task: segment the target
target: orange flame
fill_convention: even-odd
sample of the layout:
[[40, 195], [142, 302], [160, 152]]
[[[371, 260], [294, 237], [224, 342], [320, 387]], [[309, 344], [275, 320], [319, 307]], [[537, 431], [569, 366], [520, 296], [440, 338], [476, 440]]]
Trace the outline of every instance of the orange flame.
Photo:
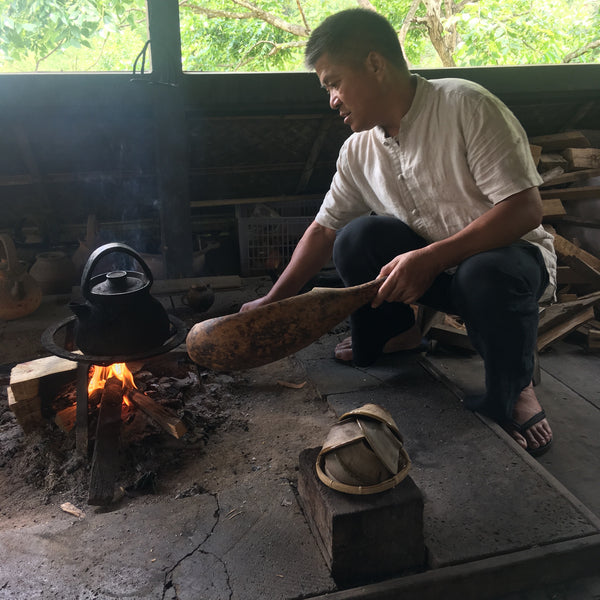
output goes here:
[[[88, 395], [92, 394], [95, 390], [104, 388], [107, 379], [111, 377], [115, 377], [122, 381], [125, 389], [137, 389], [137, 386], [135, 385], [133, 375], [126, 365], [125, 363], [115, 363], [107, 367], [94, 365], [92, 368], [92, 374], [88, 386]], [[127, 404], [129, 404], [126, 398], [124, 393], [124, 399]]]

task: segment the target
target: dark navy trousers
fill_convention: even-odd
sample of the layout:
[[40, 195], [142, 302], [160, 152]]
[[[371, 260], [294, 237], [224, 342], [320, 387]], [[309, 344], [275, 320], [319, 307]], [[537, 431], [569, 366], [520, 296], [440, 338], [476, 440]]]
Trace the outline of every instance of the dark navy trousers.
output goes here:
[[[539, 248], [522, 240], [507, 246], [480, 253], [465, 260], [451, 273], [441, 273], [417, 303], [460, 317], [464, 320], [470, 340], [484, 360], [486, 392], [484, 396], [466, 401], [467, 408], [482, 412], [498, 421], [510, 419], [519, 394], [532, 380], [539, 313], [538, 301], [548, 283], [548, 275]], [[354, 220], [338, 232], [333, 251], [334, 263], [346, 287], [376, 279], [382, 267], [399, 254], [426, 246], [427, 242], [397, 218], [379, 216], [366, 216]], [[386, 341], [410, 328], [415, 323], [414, 310], [408, 305], [396, 302], [386, 302], [375, 310], [366, 304], [351, 316], [354, 363], [358, 366], [368, 366], [380, 356]]]

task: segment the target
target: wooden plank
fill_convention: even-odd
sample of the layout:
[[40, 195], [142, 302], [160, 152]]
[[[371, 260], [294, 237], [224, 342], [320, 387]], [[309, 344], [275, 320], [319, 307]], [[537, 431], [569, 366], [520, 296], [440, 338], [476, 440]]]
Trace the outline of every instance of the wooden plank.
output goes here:
[[566, 211], [563, 204], [561, 200], [557, 198], [542, 199], [543, 216], [546, 217], [565, 215]]
[[560, 151], [566, 148], [583, 148], [590, 147], [590, 143], [586, 136], [581, 131], [571, 131], [567, 132], [564, 132], [533, 137], [528, 140], [530, 144], [542, 146], [544, 152]]
[[89, 366], [85, 363], [79, 363], [77, 371], [76, 394], [77, 401], [76, 404], [76, 450], [79, 455], [87, 460], [89, 449], [88, 400]]
[[71, 431], [75, 427], [76, 421], [76, 404], [68, 407], [57, 412], [54, 420], [56, 424], [62, 431], [67, 432]]
[[562, 173], [557, 172], [557, 174], [550, 177], [551, 171], [543, 174], [544, 183], [539, 186], [540, 188], [544, 188], [552, 186], [561, 185], [568, 183], [583, 183], [588, 179], [592, 177], [600, 176], [600, 168], [596, 169], [589, 169], [577, 171]]
[[530, 144], [530, 149], [535, 165], [538, 166], [542, 152], [542, 146]]
[[574, 312], [564, 321], [538, 335], [537, 345], [538, 351], [541, 351], [552, 343], [563, 338], [582, 324], [594, 318], [594, 311], [593, 306], [588, 306]]
[[584, 186], [582, 187], [575, 187], [562, 189], [540, 190], [540, 192], [542, 199], [555, 198], [559, 198], [562, 202], [590, 199], [596, 199], [600, 198], [600, 186]]
[[209, 285], [215, 290], [238, 289], [242, 287], [242, 279], [237, 275], [229, 276], [203, 277], [159, 280], [155, 280], [152, 287], [152, 295], [166, 295], [184, 292], [194, 285], [197, 286]]
[[600, 149], [596, 148], [569, 148], [563, 151], [563, 156], [568, 160], [569, 170], [587, 170], [600, 168]]
[[55, 356], [46, 357], [29, 361], [15, 365], [11, 370], [10, 379], [10, 386], [17, 402], [30, 399], [40, 394], [40, 384], [43, 379], [51, 376], [76, 370], [77, 366], [76, 362]]
[[319, 194], [309, 194], [287, 195], [260, 197], [225, 199], [218, 199], [202, 201], [193, 201], [189, 203], [192, 208], [200, 208], [226, 206], [231, 206], [253, 204], [261, 204], [275, 202], [283, 202], [299, 200], [322, 200], [324, 196], [324, 192]]
[[540, 318], [538, 328], [538, 334], [546, 333], [545, 332], [568, 320], [575, 314], [587, 308], [593, 308], [595, 304], [600, 302], [600, 292], [595, 292], [571, 302], [557, 303], [543, 308]]
[[[553, 233], [554, 237], [553, 243], [558, 256], [564, 260], [572, 257], [585, 264], [594, 270], [600, 272], [600, 259], [583, 249], [578, 247], [574, 244], [562, 236], [556, 233]], [[569, 266], [573, 266], [571, 263]]]
[[453, 346], [474, 352], [475, 350], [471, 343], [465, 330], [455, 328], [445, 323], [438, 323], [431, 326], [428, 333], [428, 337], [446, 345]]
[[187, 431], [187, 429], [181, 420], [174, 414], [161, 405], [157, 404], [154, 400], [138, 390], [128, 390], [127, 395], [128, 399], [137, 407], [161, 427], [165, 431], [177, 439], [181, 438]]
[[568, 166], [568, 160], [560, 154], [556, 153], [550, 153], [546, 154], [541, 154], [538, 164], [538, 168], [540, 172], [544, 172], [558, 167], [566, 170]]
[[88, 504], [102, 506], [109, 505], [113, 501], [115, 485], [119, 467], [119, 452], [121, 421], [122, 396], [123, 390], [121, 381], [114, 377], [110, 377], [105, 384], [100, 406], [94, 451], [91, 466]]

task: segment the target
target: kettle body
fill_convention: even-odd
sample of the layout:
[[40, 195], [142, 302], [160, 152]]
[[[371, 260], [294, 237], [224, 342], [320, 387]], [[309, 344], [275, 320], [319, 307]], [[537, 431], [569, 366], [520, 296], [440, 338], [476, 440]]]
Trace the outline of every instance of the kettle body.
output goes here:
[[[152, 273], [146, 264], [134, 250], [125, 244], [111, 243], [97, 248], [90, 256], [83, 270], [81, 282], [81, 291], [85, 301], [81, 303], [71, 302], [70, 307], [77, 317], [75, 339], [77, 347], [84, 353], [99, 356], [132, 356], [160, 348], [171, 335], [170, 321], [165, 309], [157, 299], [151, 296], [150, 291], [153, 281]], [[134, 258], [142, 268], [142, 272], [120, 269], [93, 276], [93, 272], [99, 261], [109, 254], [118, 252]]]

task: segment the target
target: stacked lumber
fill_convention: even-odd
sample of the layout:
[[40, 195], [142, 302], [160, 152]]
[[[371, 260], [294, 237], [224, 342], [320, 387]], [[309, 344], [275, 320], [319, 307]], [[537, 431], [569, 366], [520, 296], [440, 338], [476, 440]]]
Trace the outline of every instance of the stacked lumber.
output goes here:
[[578, 238], [569, 237], [574, 227], [581, 231], [592, 229], [600, 242], [600, 217], [583, 218], [574, 214], [577, 202], [597, 202], [600, 216], [600, 185], [595, 185], [600, 177], [600, 148], [593, 147], [587, 136], [578, 130], [529, 138], [531, 151], [544, 182], [540, 187], [543, 206], [543, 225], [554, 237], [554, 244], [558, 259], [558, 276], [557, 303], [541, 309], [538, 341], [538, 350], [543, 350], [555, 341], [577, 331], [588, 349], [596, 349], [599, 345], [599, 324], [597, 320], [600, 303], [600, 258], [594, 254], [592, 248], [584, 248]]

